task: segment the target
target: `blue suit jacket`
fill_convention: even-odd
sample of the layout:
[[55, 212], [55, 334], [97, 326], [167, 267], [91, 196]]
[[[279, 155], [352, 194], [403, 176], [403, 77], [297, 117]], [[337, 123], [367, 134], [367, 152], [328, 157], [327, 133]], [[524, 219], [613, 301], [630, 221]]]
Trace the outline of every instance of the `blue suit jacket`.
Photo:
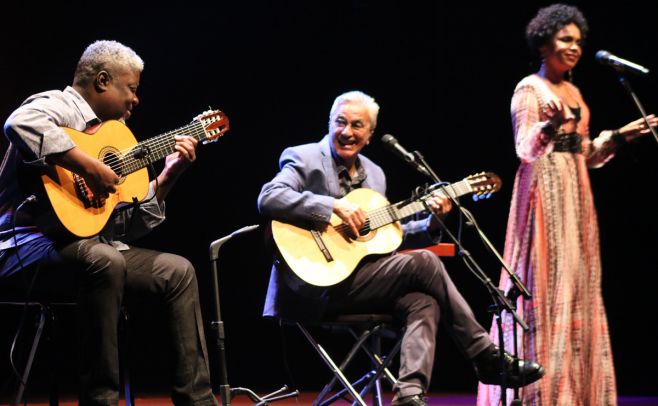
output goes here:
[[[340, 190], [336, 165], [331, 152], [331, 138], [328, 134], [320, 142], [291, 147], [284, 150], [279, 161], [280, 170], [273, 180], [264, 185], [258, 199], [259, 212], [268, 218], [290, 223], [314, 221], [328, 223], [332, 214], [334, 200], [343, 197]], [[315, 318], [321, 316], [331, 288], [308, 288], [305, 295], [299, 294], [300, 290], [293, 291], [289, 284], [291, 272], [282, 260], [276, 259], [273, 266], [263, 315], [296, 319]], [[403, 224], [405, 240], [404, 245], [408, 247], [426, 246], [437, 242], [437, 236], [431, 235], [426, 230], [429, 219], [410, 221]], [[362, 186], [371, 189], [385, 196], [386, 188], [386, 177], [381, 168], [365, 156], [359, 154], [359, 160], [367, 176]]]

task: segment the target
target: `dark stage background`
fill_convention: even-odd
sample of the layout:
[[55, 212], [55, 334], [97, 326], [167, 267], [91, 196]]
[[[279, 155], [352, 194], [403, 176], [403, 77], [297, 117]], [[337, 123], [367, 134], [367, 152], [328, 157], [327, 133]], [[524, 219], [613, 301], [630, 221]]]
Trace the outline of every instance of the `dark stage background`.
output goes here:
[[[508, 106], [515, 84], [534, 69], [524, 39], [525, 24], [545, 2], [506, 3], [436, 2], [355, 0], [311, 2], [182, 2], [172, 6], [107, 3], [67, 9], [16, 2], [2, 6], [4, 21], [0, 29], [0, 117], [4, 120], [26, 97], [38, 91], [63, 88], [70, 83], [76, 63], [85, 46], [97, 39], [116, 39], [134, 48], [146, 62], [139, 93], [141, 102], [129, 124], [138, 139], [148, 138], [187, 123], [209, 106], [223, 110], [231, 119], [231, 130], [219, 142], [198, 148], [198, 162], [185, 174], [168, 200], [168, 221], [139, 243], [143, 246], [179, 253], [196, 265], [207, 321], [211, 318], [208, 247], [211, 242], [243, 226], [262, 223], [255, 204], [261, 186], [275, 174], [279, 155], [285, 146], [317, 141], [325, 134], [331, 102], [341, 92], [357, 88], [374, 96], [381, 106], [379, 127], [365, 154], [380, 163], [389, 176], [389, 199], [399, 201], [426, 180], [381, 146], [379, 139], [384, 133], [393, 133], [406, 148], [420, 150], [441, 178], [452, 182], [484, 169], [501, 175], [504, 189], [487, 202], [463, 201], [501, 252], [516, 164]], [[606, 167], [590, 172], [600, 222], [603, 269], [603, 291], [608, 313], [620, 394], [658, 394], [658, 327], [656, 289], [658, 217], [655, 213], [658, 179], [658, 144], [648, 137], [622, 150]], [[268, 280], [270, 259], [264, 248], [262, 231], [236, 238], [221, 249], [219, 266], [223, 317], [226, 325], [230, 385], [265, 391], [290, 382], [285, 371], [278, 328], [260, 317]], [[582, 59], [573, 75], [592, 111], [591, 133], [621, 126], [639, 115], [611, 69], [595, 62], [595, 52], [601, 48], [653, 69], [649, 78], [629, 78], [648, 112], [658, 112], [658, 38], [656, 26], [658, 3], [627, 1], [606, 8], [580, 2], [592, 30]], [[166, 352], [156, 315], [134, 316], [131, 350], [134, 381], [138, 392], [167, 390]], [[477, 382], [469, 364], [442, 330], [432, 386], [435, 391], [475, 391]], [[286, 330], [287, 359], [297, 385], [303, 390], [319, 389], [328, 373], [318, 357], [294, 330]], [[485, 327], [490, 325], [488, 293], [457, 258], [447, 258], [448, 269]], [[73, 314], [62, 313], [62, 356], [71, 360], [61, 366], [62, 382], [73, 388], [74, 361]], [[497, 282], [500, 268], [469, 229], [463, 242], [490, 276]], [[16, 319], [9, 313], [2, 317], [1, 378], [7, 377], [6, 358]], [[44, 383], [43, 364], [38, 360], [34, 377], [35, 389]], [[448, 223], [456, 230], [456, 215]]]

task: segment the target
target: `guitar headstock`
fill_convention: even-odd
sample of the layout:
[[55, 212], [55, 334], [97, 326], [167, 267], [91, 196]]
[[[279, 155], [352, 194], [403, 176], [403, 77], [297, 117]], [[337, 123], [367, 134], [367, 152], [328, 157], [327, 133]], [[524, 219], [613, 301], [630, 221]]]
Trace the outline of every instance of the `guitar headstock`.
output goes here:
[[502, 182], [499, 176], [492, 172], [483, 172], [475, 174], [469, 176], [465, 179], [469, 184], [472, 190], [474, 200], [479, 200], [489, 198], [492, 193], [499, 191], [502, 186]]
[[222, 136], [229, 130], [229, 119], [221, 110], [208, 110], [195, 117], [193, 121], [197, 121], [202, 124], [205, 135], [205, 139], [202, 140], [203, 144], [216, 141]]

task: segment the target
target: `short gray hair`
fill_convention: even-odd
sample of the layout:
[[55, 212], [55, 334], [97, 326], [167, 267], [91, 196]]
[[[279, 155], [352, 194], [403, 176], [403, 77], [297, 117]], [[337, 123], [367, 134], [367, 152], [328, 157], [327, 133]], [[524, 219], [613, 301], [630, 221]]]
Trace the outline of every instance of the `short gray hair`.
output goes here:
[[121, 65], [135, 72], [142, 72], [144, 67], [144, 62], [132, 49], [116, 41], [108, 40], [100, 40], [94, 42], [87, 47], [83, 53], [79, 61], [75, 72], [74, 83], [85, 84], [93, 80], [100, 71], [109, 69], [114, 66]]
[[360, 91], [349, 91], [340, 95], [335, 99], [330, 111], [330, 123], [339, 106], [345, 104], [356, 103], [363, 104], [367, 109], [371, 124], [371, 129], [375, 129], [377, 122], [377, 118], [379, 110], [379, 106], [372, 97]]

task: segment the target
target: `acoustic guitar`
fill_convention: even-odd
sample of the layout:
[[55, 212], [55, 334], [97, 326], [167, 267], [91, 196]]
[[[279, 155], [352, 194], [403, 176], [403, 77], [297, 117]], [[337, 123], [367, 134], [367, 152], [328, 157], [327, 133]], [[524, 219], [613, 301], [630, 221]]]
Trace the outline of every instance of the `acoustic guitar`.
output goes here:
[[56, 234], [66, 231], [78, 237], [88, 237], [98, 234], [106, 224], [113, 211], [119, 204], [139, 202], [146, 198], [149, 187], [148, 166], [174, 152], [175, 141], [174, 136], [191, 136], [203, 144], [215, 141], [229, 130], [229, 121], [227, 116], [217, 109], [200, 114], [189, 124], [138, 143], [126, 125], [119, 121], [109, 120], [91, 128], [84, 132], [62, 127], [71, 138], [77, 147], [109, 166], [120, 178], [115, 192], [104, 198], [93, 194], [82, 177], [57, 165], [50, 165], [40, 177], [54, 215], [43, 215], [39, 222], [42, 230], [47, 233]]
[[[373, 254], [384, 254], [392, 252], [399, 247], [402, 241], [402, 228], [399, 220], [425, 210], [424, 200], [433, 194], [432, 188], [422, 196], [391, 205], [384, 196], [370, 189], [358, 188], [347, 194], [344, 199], [356, 204], [367, 212], [367, 220], [358, 237], [354, 238], [349, 229], [337, 215], [333, 214], [329, 224], [319, 225], [295, 225], [274, 220], [271, 224], [272, 235], [281, 256], [293, 272], [306, 283], [317, 286], [329, 286], [337, 284], [349, 276], [364, 257]], [[453, 199], [472, 192], [476, 199], [488, 197], [501, 188], [501, 179], [489, 171], [470, 176], [444, 188]], [[444, 196], [444, 191], [438, 192]]]

